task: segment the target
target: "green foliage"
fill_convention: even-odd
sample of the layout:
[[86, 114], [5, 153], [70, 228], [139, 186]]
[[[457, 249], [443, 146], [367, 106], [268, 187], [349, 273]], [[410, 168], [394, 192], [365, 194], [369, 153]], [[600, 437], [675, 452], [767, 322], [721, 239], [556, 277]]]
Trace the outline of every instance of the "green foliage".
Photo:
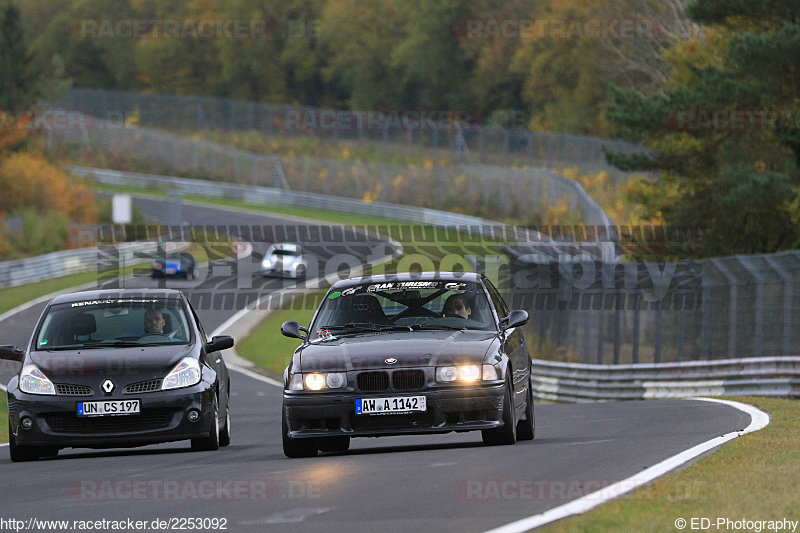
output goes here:
[[718, 57], [719, 47], [710, 45], [703, 59], [703, 49], [686, 46], [670, 59], [676, 64], [676, 77], [661, 94], [646, 95], [632, 90], [611, 89], [607, 115], [623, 137], [643, 140], [655, 155], [648, 156], [607, 153], [609, 162], [625, 170], [660, 170], [661, 180], [640, 183], [632, 192], [630, 198], [643, 204], [646, 213], [662, 217], [667, 224], [697, 226], [705, 233], [705, 250], [708, 255], [771, 252], [789, 247], [800, 238], [797, 209], [800, 192], [800, 134], [796, 125], [785, 129], [780, 126], [780, 120], [743, 122], [738, 126], [708, 118], [718, 112], [755, 114], [777, 112], [783, 117], [797, 117], [800, 110], [800, 26], [796, 25], [800, 11], [796, 3], [779, 0], [763, 3], [751, 3], [734, 0], [695, 0], [687, 10], [697, 21], [721, 24], [727, 37], [724, 53]]
[[22, 218], [21, 231], [12, 237], [12, 243], [14, 247], [25, 254], [35, 255], [53, 252], [66, 248], [69, 241], [70, 227], [69, 221], [63, 214], [56, 212], [40, 212], [33, 209], [25, 209], [15, 214]]
[[[602, 106], [609, 83], [629, 81], [629, 86], [641, 86], [642, 76], [629, 66], [622, 70], [615, 59], [630, 53], [625, 49], [608, 49], [596, 40], [483, 35], [473, 38], [465, 36], [466, 21], [492, 22], [569, 19], [658, 18], [658, 0], [602, 0], [543, 0], [532, 5], [528, 0], [312, 0], [166, 0], [26, 0], [20, 3], [26, 33], [37, 36], [32, 45], [32, 64], [47, 75], [48, 85], [119, 89], [163, 93], [193, 94], [315, 106], [362, 109], [450, 109], [479, 111], [490, 124], [602, 135], [608, 129]], [[216, 38], [212, 39], [156, 38], [88, 38], [79, 31], [84, 21], [161, 20], [267, 20], [267, 38]]]
[[25, 41], [22, 28], [19, 9], [15, 3], [0, 4], [0, 74], [0, 110], [15, 112], [26, 109], [36, 100], [37, 76], [29, 66], [30, 60]]

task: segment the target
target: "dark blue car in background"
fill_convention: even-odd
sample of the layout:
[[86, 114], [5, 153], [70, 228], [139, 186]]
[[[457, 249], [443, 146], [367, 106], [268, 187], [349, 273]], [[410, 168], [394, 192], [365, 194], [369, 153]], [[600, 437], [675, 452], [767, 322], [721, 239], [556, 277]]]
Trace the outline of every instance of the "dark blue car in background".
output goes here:
[[160, 258], [153, 261], [151, 274], [153, 278], [166, 277], [180, 277], [186, 279], [196, 279], [196, 264], [194, 259], [191, 254], [184, 252], [173, 252], [166, 254], [165, 258]]

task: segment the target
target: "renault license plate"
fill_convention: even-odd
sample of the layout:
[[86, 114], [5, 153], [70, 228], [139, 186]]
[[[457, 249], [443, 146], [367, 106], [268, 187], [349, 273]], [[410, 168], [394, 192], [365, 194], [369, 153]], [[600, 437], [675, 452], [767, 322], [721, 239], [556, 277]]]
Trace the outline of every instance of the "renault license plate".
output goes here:
[[118, 401], [105, 401], [83, 402], [78, 402], [77, 407], [77, 412], [78, 416], [104, 416], [131, 415], [140, 413], [140, 400], [120, 400]]

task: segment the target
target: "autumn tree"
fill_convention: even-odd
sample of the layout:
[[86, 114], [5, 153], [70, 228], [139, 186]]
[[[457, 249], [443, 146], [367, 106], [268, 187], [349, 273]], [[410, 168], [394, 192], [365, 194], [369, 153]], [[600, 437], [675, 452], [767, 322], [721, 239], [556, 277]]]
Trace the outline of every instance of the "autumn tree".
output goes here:
[[20, 11], [14, 2], [0, 4], [0, 74], [0, 110], [14, 113], [27, 108], [35, 101], [38, 88], [36, 75], [29, 65], [31, 57], [28, 52], [22, 29], [20, 18]]
[[631, 192], [647, 213], [660, 216], [669, 224], [697, 226], [704, 232], [707, 255], [771, 252], [795, 245], [800, 238], [799, 193], [800, 129], [795, 122], [800, 106], [800, 6], [793, 0], [775, 0], [763, 3], [750, 3], [739, 0], [693, 0], [686, 12], [697, 23], [709, 25], [715, 38], [707, 42], [691, 42], [684, 48], [685, 56], [672, 56], [676, 72], [662, 93], [647, 95], [635, 90], [614, 89], [608, 115], [624, 137], [643, 140], [653, 153], [649, 155], [608, 154], [609, 161], [622, 169], [657, 171], [661, 179], [640, 182]]

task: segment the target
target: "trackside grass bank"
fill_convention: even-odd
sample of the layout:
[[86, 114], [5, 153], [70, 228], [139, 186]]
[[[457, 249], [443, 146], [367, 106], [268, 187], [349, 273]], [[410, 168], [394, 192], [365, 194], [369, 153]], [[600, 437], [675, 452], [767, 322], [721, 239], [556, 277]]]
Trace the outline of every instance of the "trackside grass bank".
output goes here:
[[0, 290], [0, 313], [3, 313], [29, 301], [51, 293], [90, 283], [97, 280], [97, 272], [91, 271], [89, 272], [65, 276], [48, 280]]
[[[98, 281], [99, 275], [96, 270], [82, 273], [70, 275], [34, 283], [4, 289], [0, 289], [0, 314], [10, 310], [29, 301], [59, 291], [90, 284]], [[145, 262], [126, 266], [119, 271], [121, 276], [129, 276], [150, 268], [150, 263]], [[200, 246], [190, 247], [188, 252], [192, 254], [198, 264], [206, 263], [208, 258], [206, 249]]]
[[272, 312], [247, 337], [236, 343], [236, 352], [242, 357], [251, 361], [274, 377], [282, 380], [283, 371], [290, 361], [292, 353], [302, 343], [297, 339], [285, 338], [280, 332], [280, 327], [283, 322], [290, 320], [296, 321], [305, 327], [309, 325], [315, 309], [305, 303], [318, 300], [325, 292], [314, 292], [310, 297], [297, 297], [294, 302], [286, 302], [283, 309]]
[[[601, 506], [585, 514], [560, 521], [545, 529], [548, 533], [560, 532], [619, 531], [681, 531], [675, 524], [681, 519], [686, 521], [683, 530], [692, 531], [692, 518], [697, 519], [695, 530], [718, 531], [755, 531], [759, 529], [738, 529], [735, 523], [741, 521], [761, 521], [800, 520], [800, 509], [797, 504], [800, 491], [800, 406], [796, 400], [755, 398], [727, 398], [732, 400], [753, 405], [768, 413], [771, 418], [770, 424], [762, 430], [735, 439], [686, 469], [658, 480], [652, 485]], [[705, 529], [701, 529], [703, 517], [711, 520]], [[729, 519], [731, 523], [723, 521], [718, 529], [717, 518]], [[769, 531], [767, 524], [762, 524], [760, 531]]]

